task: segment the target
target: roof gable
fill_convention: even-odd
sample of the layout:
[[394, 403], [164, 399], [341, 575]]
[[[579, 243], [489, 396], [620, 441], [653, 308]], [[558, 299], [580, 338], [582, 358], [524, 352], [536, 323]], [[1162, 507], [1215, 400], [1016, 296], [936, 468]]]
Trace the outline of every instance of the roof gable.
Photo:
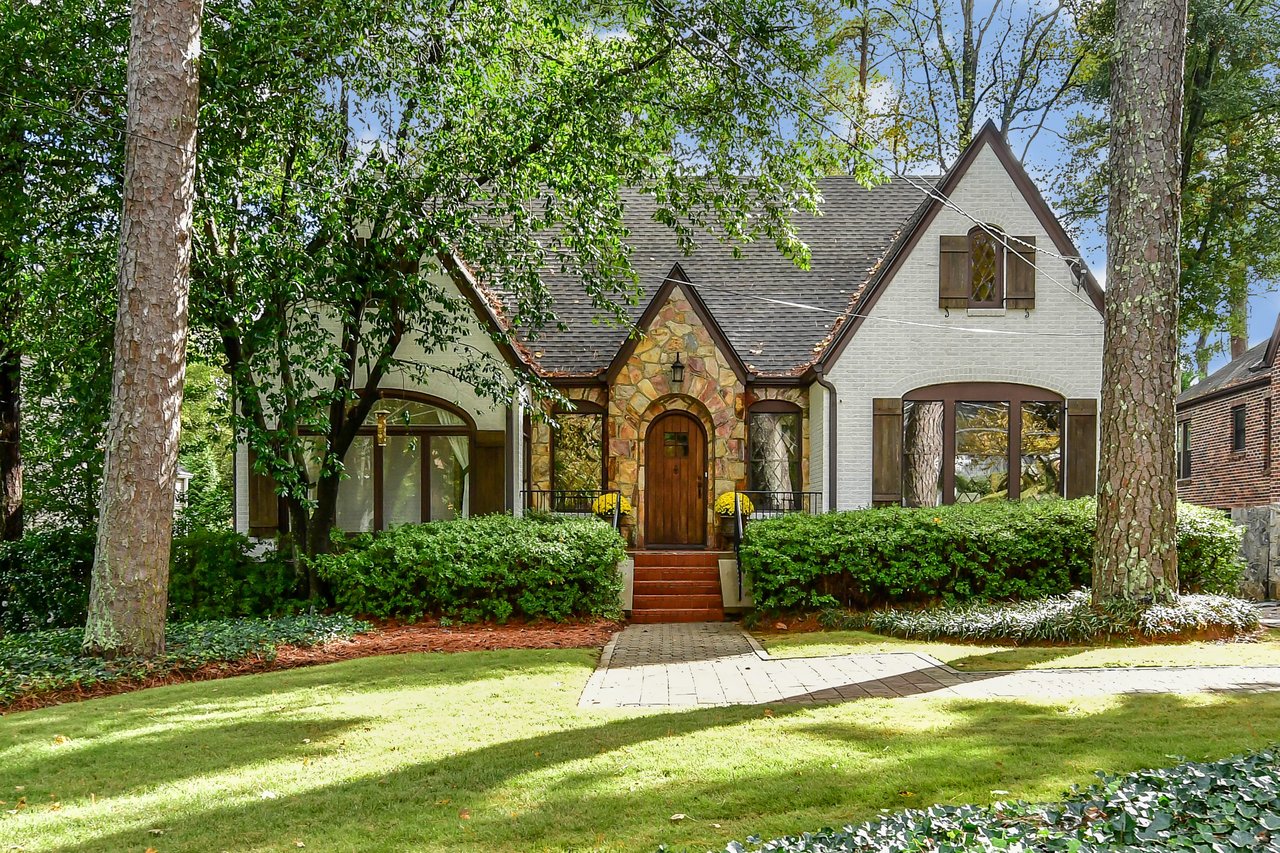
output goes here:
[[641, 335], [648, 333], [662, 308], [671, 298], [677, 287], [688, 300], [694, 312], [707, 331], [716, 347], [725, 355], [740, 382], [746, 382], [750, 372], [679, 263], [675, 263], [634, 325], [633, 329], [616, 353], [605, 372], [605, 380], [612, 385], [617, 379], [619, 374], [634, 353]]
[[[989, 120], [935, 187], [935, 192], [923, 200], [904, 228], [900, 231], [871, 278], [849, 307], [846, 318], [841, 321], [823, 347], [817, 362], [824, 369], [837, 359], [852, 337], [866, 320], [871, 310], [940, 211], [985, 148], [991, 149], [1022, 195], [1059, 253], [1068, 257], [1080, 257], [1079, 251], [994, 123]], [[1098, 313], [1104, 312], [1104, 293], [1093, 274], [1082, 262], [1079, 268], [1081, 284]]]

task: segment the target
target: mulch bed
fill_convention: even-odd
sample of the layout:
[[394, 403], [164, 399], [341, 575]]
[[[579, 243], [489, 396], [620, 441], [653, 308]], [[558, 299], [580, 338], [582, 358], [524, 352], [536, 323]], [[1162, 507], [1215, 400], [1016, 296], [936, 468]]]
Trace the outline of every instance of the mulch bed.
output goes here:
[[316, 665], [381, 655], [423, 652], [460, 652], [511, 649], [560, 649], [602, 647], [623, 626], [619, 622], [600, 620], [588, 622], [554, 623], [549, 622], [441, 626], [433, 621], [410, 624], [383, 623], [367, 634], [312, 647], [280, 646], [274, 659], [255, 657], [233, 662], [210, 663], [193, 670], [174, 670], [149, 676], [25, 695], [7, 704], [0, 704], [0, 715], [129, 692], [157, 686], [202, 681]]

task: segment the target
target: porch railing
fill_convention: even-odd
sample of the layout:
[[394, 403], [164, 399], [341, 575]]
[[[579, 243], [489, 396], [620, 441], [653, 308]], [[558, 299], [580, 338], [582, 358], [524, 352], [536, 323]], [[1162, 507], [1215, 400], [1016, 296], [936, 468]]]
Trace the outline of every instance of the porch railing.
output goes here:
[[611, 494], [617, 496], [612, 502], [611, 512], [608, 518], [617, 530], [620, 525], [620, 493], [616, 490], [599, 490], [574, 489], [570, 490], [523, 490], [524, 507], [529, 510], [559, 514], [593, 515], [597, 500], [603, 496]]

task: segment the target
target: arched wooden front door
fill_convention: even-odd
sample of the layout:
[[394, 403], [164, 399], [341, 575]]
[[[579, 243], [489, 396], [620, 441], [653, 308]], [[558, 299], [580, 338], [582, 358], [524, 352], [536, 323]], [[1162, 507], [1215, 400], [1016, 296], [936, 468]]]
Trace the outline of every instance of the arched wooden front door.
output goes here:
[[701, 425], [695, 418], [683, 411], [671, 411], [660, 416], [650, 425], [646, 438], [645, 521], [644, 535], [647, 546], [653, 548], [700, 548], [706, 545], [707, 460], [705, 434]]

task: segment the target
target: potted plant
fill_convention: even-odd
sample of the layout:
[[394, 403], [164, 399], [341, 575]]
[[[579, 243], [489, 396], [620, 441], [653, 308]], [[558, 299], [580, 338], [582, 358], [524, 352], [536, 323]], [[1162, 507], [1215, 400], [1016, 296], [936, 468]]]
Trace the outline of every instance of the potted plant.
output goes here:
[[721, 521], [721, 534], [723, 547], [730, 548], [734, 544], [736, 522], [735, 513], [735, 498], [737, 508], [742, 514], [745, 527], [745, 520], [755, 509], [749, 497], [745, 493], [734, 491], [728, 491], [718, 496], [713, 506], [713, 510]]
[[628, 498], [618, 492], [607, 492], [598, 496], [592, 503], [592, 512], [598, 517], [612, 524], [614, 518], [615, 506], [617, 510], [619, 532], [630, 546], [631, 542], [631, 515], [633, 511], [632, 505]]

